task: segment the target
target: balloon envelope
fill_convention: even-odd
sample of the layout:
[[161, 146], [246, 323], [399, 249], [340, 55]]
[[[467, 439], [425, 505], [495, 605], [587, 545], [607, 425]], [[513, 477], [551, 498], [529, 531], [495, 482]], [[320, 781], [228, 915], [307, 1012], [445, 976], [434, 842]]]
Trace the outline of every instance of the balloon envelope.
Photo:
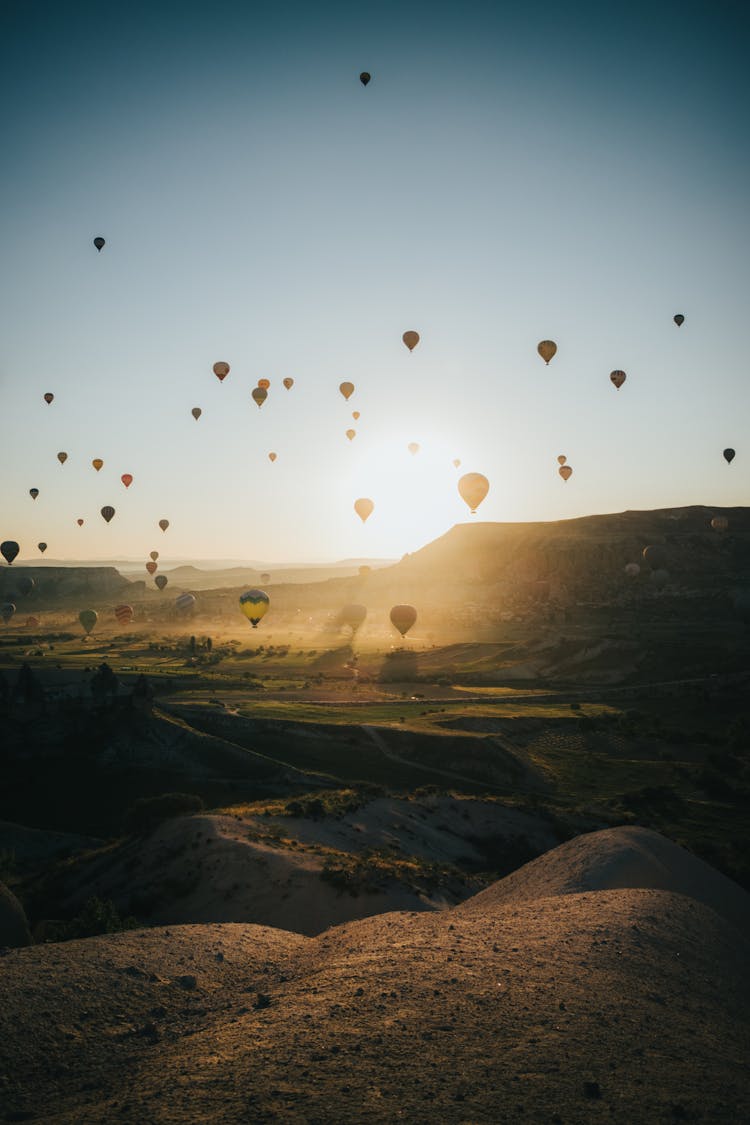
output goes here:
[[559, 467], [558, 471], [563, 480], [566, 481], [569, 479], [572, 474], [573, 470], [570, 466], [566, 464]]
[[108, 505], [101, 508], [101, 514], [105, 522], [109, 523], [115, 514], [115, 510], [112, 506]]
[[91, 609], [81, 610], [79, 614], [79, 621], [88, 636], [98, 621], [98, 616], [97, 612]]
[[411, 442], [408, 446], [408, 450], [412, 455], [416, 455], [420, 451], [420, 447], [419, 443]]
[[198, 407], [193, 407], [191, 413], [195, 420], [199, 419], [202, 413], [202, 409]]
[[0, 553], [9, 565], [12, 565], [13, 561], [17, 556], [20, 550], [18, 542], [12, 541], [3, 541], [0, 545]]
[[196, 603], [196, 599], [193, 594], [186, 592], [181, 594], [176, 598], [175, 603], [176, 608], [182, 613], [186, 613], [194, 607]]
[[462, 476], [458, 482], [458, 491], [462, 498], [467, 504], [473, 514], [489, 492], [489, 481], [484, 475], [477, 473], [469, 473]]
[[35, 586], [35, 580], [29, 576], [23, 576], [18, 583], [19, 591], [25, 596], [29, 595]]
[[682, 325], [685, 319], [684, 314], [676, 314], [673, 318], [674, 322], [678, 327]]
[[461, 463], [460, 459], [454, 459], [452, 463], [454, 467], [455, 468], [456, 468], [460, 467]]
[[664, 587], [668, 582], [670, 577], [668, 571], [662, 568], [658, 568], [652, 572], [651, 577], [652, 583], [658, 588]]
[[230, 370], [230, 365], [223, 361], [219, 361], [213, 364], [213, 372], [221, 382], [227, 376]]
[[735, 457], [735, 450], [731, 448], [728, 448], [723, 450], [723, 456], [728, 464], [732, 462]]
[[115, 617], [119, 624], [126, 625], [130, 623], [134, 615], [134, 611], [132, 606], [124, 604], [115, 607], [114, 612]]
[[121, 480], [125, 487], [128, 488], [132, 482], [133, 478], [132, 474], [126, 473], [121, 476]]
[[62, 451], [57, 453], [57, 457], [58, 461], [62, 464], [64, 464], [68, 457], [67, 452]]
[[563, 465], [567, 462], [567, 457], [564, 455], [558, 455], [557, 460], [559, 465]]
[[39, 493], [39, 489], [37, 488], [31, 488], [29, 491], [31, 498], [35, 500], [38, 497]]
[[168, 583], [168, 578], [164, 575], [157, 575], [154, 580], [157, 587], [160, 591], [164, 589]]
[[353, 429], [346, 429], [346, 435], [349, 441], [352, 441], [356, 435], [356, 431]]
[[627, 563], [624, 569], [625, 574], [629, 577], [637, 577], [640, 573], [640, 566], [636, 563]]
[[84, 520], [81, 518], [80, 518], [76, 520], [78, 526], [80, 527], [84, 525]]
[[242, 594], [239, 599], [239, 603], [241, 611], [250, 622], [255, 629], [259, 622], [264, 616], [269, 608], [270, 600], [266, 593], [257, 589], [252, 589]]
[[54, 399], [54, 393], [48, 392], [43, 395], [44, 400], [47, 404], [51, 404]]
[[93, 243], [96, 248], [99, 253], [106, 243], [104, 237], [98, 236], [93, 239]]
[[159, 552], [154, 550], [150, 552], [150, 558], [154, 561], [156, 561], [159, 557]]
[[354, 503], [354, 509], [364, 523], [368, 519], [374, 509], [374, 504], [372, 500], [368, 498], [359, 498]]
[[260, 409], [269, 394], [264, 388], [257, 387], [252, 390], [251, 394], [253, 399]]
[[267, 378], [263, 378], [258, 380], [257, 386], [262, 389], [268, 390], [270, 387], [270, 382]]
[[351, 628], [354, 634], [363, 623], [367, 615], [367, 608], [360, 604], [351, 604], [344, 607], [341, 613], [341, 618], [342, 624]]
[[624, 383], [626, 379], [626, 373], [621, 370], [613, 370], [610, 375], [610, 380], [618, 390]]
[[403, 333], [402, 338], [403, 342], [410, 352], [416, 347], [420, 340], [419, 332], [410, 330]]
[[713, 529], [720, 532], [726, 531], [729, 525], [729, 522], [727, 518], [723, 516], [716, 516], [712, 518], [710, 526]]
[[47, 543], [45, 542], [42, 542], [38, 543], [38, 548], [41, 553], [45, 552], [47, 548]]
[[359, 76], [360, 81], [364, 87], [369, 83], [371, 79], [371, 75], [367, 72], [361, 72]]
[[340, 392], [347, 401], [354, 392], [355, 388], [354, 384], [348, 381], [345, 381], [340, 384], [339, 388]]
[[352, 417], [355, 421], [359, 420], [360, 416], [360, 412], [356, 410], [352, 412]]
[[162, 519], [158, 521], [158, 525], [163, 532], [165, 532], [169, 526], [169, 521], [166, 519]]
[[277, 458], [277, 454], [274, 452], [270, 452], [268, 455], [269, 459], [273, 464]]
[[642, 553], [642, 557], [652, 571], [664, 568], [667, 558], [667, 552], [665, 546], [658, 544], [646, 546]]
[[283, 378], [283, 384], [286, 389], [290, 390], [294, 384], [294, 379], [290, 377]]
[[145, 564], [145, 567], [149, 575], [153, 576], [156, 572], [158, 568], [158, 564], [154, 561], [150, 561]]
[[92, 465], [98, 473], [103, 466], [104, 461], [100, 458], [96, 458], [92, 460]]
[[264, 571], [261, 575], [261, 580], [265, 583], [269, 582], [271, 577], [270, 573]]
[[417, 620], [417, 611], [412, 605], [395, 605], [390, 612], [390, 619], [392, 623], [399, 632], [403, 638]]
[[538, 344], [537, 349], [538, 353], [544, 360], [547, 366], [558, 350], [555, 342], [550, 340], [543, 340]]
[[0, 615], [2, 616], [2, 620], [7, 624], [16, 612], [16, 608], [15, 603], [5, 602], [0, 610]]

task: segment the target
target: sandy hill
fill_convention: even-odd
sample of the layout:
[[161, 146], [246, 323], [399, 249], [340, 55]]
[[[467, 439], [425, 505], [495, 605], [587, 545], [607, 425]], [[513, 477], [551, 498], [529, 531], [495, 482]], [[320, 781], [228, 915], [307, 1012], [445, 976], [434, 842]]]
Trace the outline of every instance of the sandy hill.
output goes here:
[[[616, 886], [561, 894], [579, 878], [583, 861], [558, 849], [546, 857], [553, 866], [549, 885], [544, 885], [544, 858], [533, 864], [538, 896], [528, 897], [528, 885], [500, 900], [490, 890], [463, 907], [436, 913], [391, 913], [338, 926], [314, 938], [242, 924], [169, 927], [13, 951], [0, 960], [0, 1068], [6, 1119], [67, 1123], [212, 1121], [357, 1122], [618, 1122], [740, 1122], [750, 1094], [745, 1064], [748, 1046], [748, 943], [737, 928], [709, 907], [675, 890]], [[594, 868], [603, 845], [608, 859], [599, 874], [612, 867], [618, 841], [617, 832], [585, 836], [580, 846]], [[673, 876], [681, 887], [685, 868], [678, 849], [660, 852], [665, 885]], [[635, 831], [622, 837], [626, 855], [639, 842], [648, 847], [645, 878], [651, 878], [654, 840]]]

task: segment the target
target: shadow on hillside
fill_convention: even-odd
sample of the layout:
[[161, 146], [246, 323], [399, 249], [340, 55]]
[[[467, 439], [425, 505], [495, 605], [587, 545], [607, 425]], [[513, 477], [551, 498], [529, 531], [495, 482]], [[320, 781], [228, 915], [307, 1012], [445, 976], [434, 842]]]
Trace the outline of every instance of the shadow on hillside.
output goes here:
[[405, 648], [392, 651], [385, 655], [379, 674], [379, 680], [383, 682], [406, 682], [416, 679], [418, 675], [418, 662], [417, 653]]
[[354, 653], [350, 644], [345, 644], [322, 653], [310, 664], [310, 668], [319, 671], [329, 671], [342, 668], [351, 663]]

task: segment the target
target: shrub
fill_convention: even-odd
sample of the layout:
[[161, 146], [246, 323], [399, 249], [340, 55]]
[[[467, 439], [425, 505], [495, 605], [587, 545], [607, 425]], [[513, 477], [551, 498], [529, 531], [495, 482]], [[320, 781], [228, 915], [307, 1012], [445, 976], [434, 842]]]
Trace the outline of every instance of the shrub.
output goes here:
[[89, 898], [80, 913], [69, 921], [47, 923], [45, 930], [45, 939], [49, 941], [65, 941], [134, 929], [138, 927], [138, 922], [134, 917], [122, 917], [113, 903], [109, 900], [103, 900], [95, 896]]

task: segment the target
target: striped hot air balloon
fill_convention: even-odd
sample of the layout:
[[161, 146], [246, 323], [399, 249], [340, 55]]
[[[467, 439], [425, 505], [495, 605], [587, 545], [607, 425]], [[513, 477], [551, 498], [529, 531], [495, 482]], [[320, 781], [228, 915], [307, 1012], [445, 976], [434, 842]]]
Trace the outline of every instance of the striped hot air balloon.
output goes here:
[[121, 625], [128, 625], [132, 620], [134, 615], [134, 611], [132, 606], [125, 604], [115, 606], [114, 613], [117, 622]]

